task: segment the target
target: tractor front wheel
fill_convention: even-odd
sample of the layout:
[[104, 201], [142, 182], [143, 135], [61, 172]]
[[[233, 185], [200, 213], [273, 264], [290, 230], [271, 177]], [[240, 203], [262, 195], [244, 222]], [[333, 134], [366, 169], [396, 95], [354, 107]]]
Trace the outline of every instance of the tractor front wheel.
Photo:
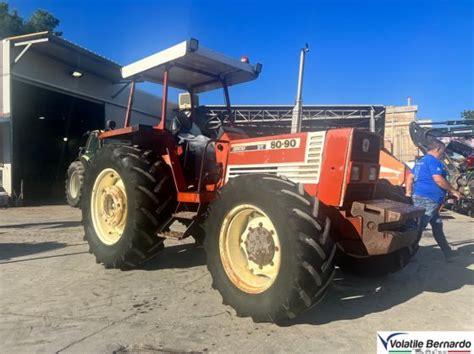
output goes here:
[[222, 295], [223, 303], [232, 306], [236, 311], [238, 316], [249, 316], [258, 322], [274, 322], [294, 317], [320, 300], [324, 296], [334, 274], [333, 260], [335, 252], [335, 246], [329, 235], [330, 221], [325, 215], [317, 200], [309, 197], [299, 185], [275, 176], [258, 174], [233, 178], [222, 190], [216, 201], [211, 205], [206, 223], [206, 234], [205, 245], [208, 267], [213, 279], [213, 285]]
[[171, 217], [176, 201], [175, 190], [168, 166], [150, 151], [145, 151], [136, 147], [120, 145], [107, 145], [99, 150], [89, 166], [84, 185], [84, 201], [82, 205], [83, 222], [85, 231], [85, 238], [89, 244], [90, 250], [96, 257], [96, 261], [108, 268], [126, 268], [135, 267], [156, 254], [163, 246], [163, 239], [156, 235], [158, 228]]
[[84, 162], [80, 160], [76, 160], [69, 165], [67, 172], [67, 176], [65, 184], [66, 194], [66, 199], [68, 203], [71, 207], [79, 207], [81, 199], [84, 181], [85, 171], [86, 167]]

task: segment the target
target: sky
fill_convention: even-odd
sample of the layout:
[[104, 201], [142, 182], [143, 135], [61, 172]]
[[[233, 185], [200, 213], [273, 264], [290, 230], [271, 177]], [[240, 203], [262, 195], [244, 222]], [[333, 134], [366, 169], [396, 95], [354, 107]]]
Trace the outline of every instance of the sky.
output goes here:
[[[230, 88], [232, 104], [294, 104], [296, 92], [300, 48], [308, 42], [310, 50], [306, 58], [303, 95], [303, 104], [366, 104], [405, 105], [409, 95], [418, 107], [418, 118], [439, 120], [459, 119], [461, 110], [474, 109], [474, 0], [372, 0], [255, 1], [147, 0], [60, 0], [18, 0], [9, 2], [11, 8], [16, 8], [21, 16], [28, 18], [34, 10], [39, 8], [51, 11], [61, 22], [58, 30], [63, 31], [63, 37], [119, 63], [125, 65], [192, 37], [198, 39], [201, 45], [237, 58], [246, 54], [252, 63], [263, 63], [263, 70], [258, 80]], [[201, 104], [222, 104], [222, 92], [214, 92], [201, 98]]]

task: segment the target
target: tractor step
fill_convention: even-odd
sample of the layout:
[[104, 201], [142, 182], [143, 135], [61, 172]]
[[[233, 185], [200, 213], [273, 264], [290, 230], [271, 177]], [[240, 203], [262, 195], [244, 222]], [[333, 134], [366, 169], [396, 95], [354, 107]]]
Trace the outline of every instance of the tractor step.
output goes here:
[[182, 239], [185, 233], [183, 232], [177, 231], [173, 231], [169, 230], [171, 231], [167, 231], [161, 232], [157, 235], [161, 237], [162, 237], [175, 239], [180, 240]]
[[197, 214], [196, 212], [188, 211], [182, 211], [180, 212], [175, 213], [172, 215], [175, 219], [192, 220], [193, 220]]

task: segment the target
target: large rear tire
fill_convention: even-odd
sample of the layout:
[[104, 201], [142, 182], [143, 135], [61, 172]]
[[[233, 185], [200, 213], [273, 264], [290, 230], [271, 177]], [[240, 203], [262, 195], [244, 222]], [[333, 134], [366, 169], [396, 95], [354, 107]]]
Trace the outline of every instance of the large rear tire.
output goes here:
[[100, 149], [89, 165], [84, 187], [84, 201], [82, 205], [83, 222], [85, 231], [85, 238], [89, 244], [90, 250], [96, 257], [96, 261], [108, 268], [119, 268], [124, 269], [134, 267], [155, 255], [163, 246], [163, 238], [156, 236], [156, 231], [170, 218], [176, 204], [176, 193], [168, 166], [150, 151], [145, 151], [136, 147], [120, 145], [108, 145]]
[[304, 193], [301, 185], [270, 175], [254, 174], [231, 179], [223, 189], [215, 202], [210, 206], [209, 215], [205, 223], [206, 233], [205, 246], [207, 257], [207, 265], [213, 279], [213, 287], [219, 291], [223, 299], [223, 303], [232, 306], [240, 317], [252, 317], [255, 322], [276, 322], [289, 318], [293, 318], [322, 299], [334, 275], [334, 266], [333, 261], [336, 249], [333, 241], [329, 235], [330, 223], [318, 201]]
[[82, 195], [86, 166], [84, 162], [80, 160], [76, 160], [69, 165], [67, 172], [67, 177], [65, 183], [66, 199], [68, 203], [71, 207], [79, 207], [80, 205]]

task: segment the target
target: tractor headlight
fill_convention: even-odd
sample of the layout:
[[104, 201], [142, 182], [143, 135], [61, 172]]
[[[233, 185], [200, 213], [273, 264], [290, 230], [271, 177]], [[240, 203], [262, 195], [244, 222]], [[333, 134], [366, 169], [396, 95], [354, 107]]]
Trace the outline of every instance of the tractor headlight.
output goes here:
[[372, 165], [369, 169], [369, 175], [368, 177], [369, 181], [373, 181], [377, 180], [377, 174], [378, 170], [377, 167], [373, 166]]
[[350, 180], [352, 181], [356, 181], [360, 180], [361, 174], [361, 170], [359, 166], [353, 165], [351, 171], [351, 175]]

